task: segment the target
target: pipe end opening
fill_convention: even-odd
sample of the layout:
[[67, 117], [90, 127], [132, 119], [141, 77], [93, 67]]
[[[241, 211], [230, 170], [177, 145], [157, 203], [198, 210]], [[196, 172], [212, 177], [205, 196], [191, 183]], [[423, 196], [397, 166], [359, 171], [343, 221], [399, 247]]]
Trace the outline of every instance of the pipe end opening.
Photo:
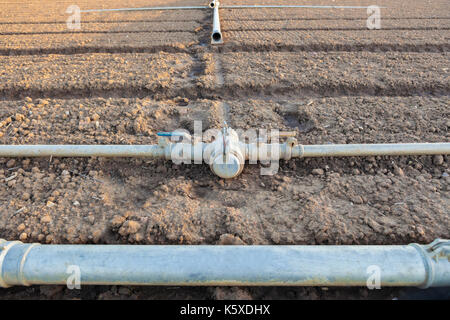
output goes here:
[[214, 8], [215, 6], [215, 2], [212, 2], [209, 4], [210, 8]]
[[220, 32], [214, 32], [212, 35], [212, 42], [213, 44], [217, 44], [222, 43], [222, 36]]

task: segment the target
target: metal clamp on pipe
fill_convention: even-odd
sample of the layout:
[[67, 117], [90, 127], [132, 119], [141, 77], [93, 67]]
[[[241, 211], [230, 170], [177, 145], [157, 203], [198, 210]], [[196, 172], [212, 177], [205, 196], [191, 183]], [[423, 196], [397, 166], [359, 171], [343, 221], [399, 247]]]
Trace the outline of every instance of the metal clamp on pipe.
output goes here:
[[371, 271], [376, 269], [377, 281], [380, 287], [407, 286], [424, 288], [429, 287], [450, 286], [450, 241], [439, 239], [428, 245], [413, 244], [409, 245], [297, 245], [225, 246], [195, 245], [51, 245], [25, 244], [19, 241], [8, 241], [0, 240], [0, 287], [20, 285], [66, 285], [71, 274], [70, 270], [77, 269], [81, 285], [158, 285], [171, 286], [175, 285], [198, 286], [367, 286], [371, 277]]

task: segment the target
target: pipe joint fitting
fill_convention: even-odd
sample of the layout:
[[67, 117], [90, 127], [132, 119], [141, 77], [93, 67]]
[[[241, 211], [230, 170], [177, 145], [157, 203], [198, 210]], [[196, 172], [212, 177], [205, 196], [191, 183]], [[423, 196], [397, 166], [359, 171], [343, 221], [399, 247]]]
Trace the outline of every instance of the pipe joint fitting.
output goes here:
[[290, 160], [292, 157], [292, 153], [294, 146], [298, 144], [297, 139], [293, 138], [294, 137], [290, 137], [286, 140], [284, 154], [283, 160]]
[[25, 286], [30, 286], [31, 284], [27, 281], [23, 271], [28, 255], [32, 248], [40, 244], [37, 243], [31, 244], [25, 244], [19, 241], [8, 241], [0, 240], [0, 287], [7, 288], [13, 285], [19, 284]]
[[221, 131], [213, 142], [207, 145], [204, 151], [203, 158], [205, 162], [210, 165], [211, 170], [221, 178], [234, 178], [242, 172], [245, 162], [245, 152], [242, 150], [238, 135], [235, 131], [227, 127]]
[[425, 267], [426, 275], [425, 282], [419, 287], [424, 289], [430, 287], [437, 286], [436, 283], [440, 286], [450, 286], [450, 240], [438, 239], [427, 245], [420, 245], [415, 243], [409, 244], [418, 250], [422, 258]]

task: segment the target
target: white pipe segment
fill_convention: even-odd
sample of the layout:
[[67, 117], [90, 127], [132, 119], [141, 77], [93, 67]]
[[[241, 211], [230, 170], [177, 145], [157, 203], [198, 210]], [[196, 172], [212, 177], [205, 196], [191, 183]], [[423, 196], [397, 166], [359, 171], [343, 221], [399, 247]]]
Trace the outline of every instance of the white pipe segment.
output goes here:
[[161, 158], [165, 158], [165, 150], [156, 145], [0, 145], [0, 157], [74, 157], [140, 157]]
[[140, 11], [161, 10], [193, 10], [208, 9], [208, 6], [184, 6], [172, 7], [168, 6], [170, 7], [152, 7], [130, 8], [122, 8], [100, 9], [94, 9], [80, 10], [81, 13], [104, 12], [108, 12], [127, 11]]
[[219, 1], [214, 0], [213, 13], [213, 28], [211, 36], [211, 44], [222, 44], [223, 40], [220, 25], [219, 9], [220, 5]]
[[295, 139], [290, 138], [284, 143], [252, 143], [248, 144], [240, 142], [237, 134], [233, 129], [229, 129], [220, 133], [212, 143], [197, 142], [193, 143], [172, 143], [166, 138], [161, 138], [158, 145], [0, 145], [0, 157], [95, 157], [139, 157], [160, 158], [172, 161], [176, 163], [207, 163], [215, 174], [223, 178], [232, 178], [237, 176], [242, 172], [246, 159], [255, 164], [258, 161], [277, 161], [281, 159], [287, 160], [297, 157], [331, 157], [354, 156], [390, 156], [413, 155], [450, 155], [450, 143], [426, 143], [392, 144], [308, 145], [297, 145]]
[[[264, 8], [268, 9], [275, 8], [281, 9], [286, 8], [299, 8], [322, 9], [366, 9], [370, 7], [366, 6], [344, 6], [322, 5], [224, 5], [220, 7], [223, 9], [249, 9]], [[177, 6], [155, 7], [126, 8], [94, 9], [88, 9], [79, 11], [82, 13], [105, 12], [135, 11], [167, 10], [199, 10], [211, 8], [215, 8], [218, 1], [214, 0], [210, 2], [209, 6]], [[379, 8], [385, 8], [384, 6]]]
[[450, 143], [402, 143], [398, 144], [341, 144], [319, 145], [299, 145], [294, 147], [292, 151], [292, 157], [330, 157], [353, 156], [378, 156], [387, 155], [391, 156], [410, 155], [423, 155], [450, 154]]
[[[172, 159], [166, 156], [177, 144], [179, 150], [191, 150], [187, 153], [192, 155], [193, 160], [195, 145], [184, 143], [170, 143], [165, 148], [158, 145], [0, 145], [0, 157], [97, 157], [142, 157], [161, 158]], [[388, 156], [407, 155], [434, 155], [439, 154], [446, 155], [450, 154], [450, 143], [410, 143], [403, 144], [341, 144], [319, 145], [296, 145], [292, 147], [291, 157], [317, 157], [340, 156], [379, 156], [384, 155]], [[262, 148], [267, 149], [268, 155], [256, 160], [276, 160], [271, 154], [272, 146], [279, 148], [279, 155], [278, 159], [286, 159], [285, 155], [288, 151], [288, 147], [285, 143], [279, 144], [256, 143], [250, 144], [246, 144], [240, 143], [239, 148], [245, 152], [245, 159], [249, 159], [249, 154], [263, 154], [258, 150]], [[202, 152], [211, 144], [203, 143], [198, 143], [201, 147], [196, 149]]]
[[19, 241], [8, 242], [0, 239], [0, 287], [6, 287], [17, 285], [64, 285], [78, 275], [81, 285], [154, 285], [221, 286], [363, 286], [379, 282], [380, 287], [391, 286], [414, 286], [423, 288], [450, 285], [450, 241], [438, 239], [428, 245], [363, 245], [327, 245], [315, 246], [297, 245], [276, 246], [264, 245], [260, 246], [164, 245], [51, 245], [25, 244]]
[[[322, 9], [367, 9], [370, 7], [366, 6], [345, 6], [323, 5], [224, 5], [220, 8], [227, 9], [246, 9], [265, 8], [269, 9], [274, 8], [278, 9], [289, 8], [299, 8]], [[378, 7], [381, 8], [386, 8], [384, 7]]]
[[213, 9], [213, 27], [211, 35], [211, 44], [223, 44], [223, 38], [220, 26], [219, 7], [223, 9], [269, 9], [273, 8], [286, 9], [299, 8], [322, 9], [366, 9], [371, 8], [366, 6], [345, 6], [323, 5], [230, 5], [220, 6], [219, 0], [211, 0], [208, 5], [202, 6], [189, 6], [167, 7], [152, 7], [130, 8], [95, 9], [80, 10], [83, 13], [106, 12], [136, 11], [159, 10], [190, 10]]

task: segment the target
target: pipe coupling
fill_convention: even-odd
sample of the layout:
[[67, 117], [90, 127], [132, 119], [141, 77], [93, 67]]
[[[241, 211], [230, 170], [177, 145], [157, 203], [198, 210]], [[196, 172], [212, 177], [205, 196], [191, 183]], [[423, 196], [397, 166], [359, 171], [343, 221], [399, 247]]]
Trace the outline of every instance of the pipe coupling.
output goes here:
[[286, 160], [290, 160], [292, 157], [292, 153], [294, 146], [298, 144], [297, 139], [293, 138], [294, 137], [289, 137], [286, 141], [285, 146], [285, 150], [283, 159]]
[[[40, 244], [39, 243], [25, 244], [19, 241], [6, 241], [0, 238], [0, 287], [7, 288], [13, 285], [19, 284], [25, 286], [31, 286], [26, 280], [23, 273], [23, 269], [26, 262], [27, 257], [32, 248]], [[8, 259], [5, 258], [8, 256]]]
[[444, 239], [437, 239], [427, 245], [420, 245], [415, 243], [409, 244], [418, 250], [422, 258], [426, 273], [426, 277], [424, 283], [419, 287], [425, 289], [434, 286], [450, 286], [450, 240]]

